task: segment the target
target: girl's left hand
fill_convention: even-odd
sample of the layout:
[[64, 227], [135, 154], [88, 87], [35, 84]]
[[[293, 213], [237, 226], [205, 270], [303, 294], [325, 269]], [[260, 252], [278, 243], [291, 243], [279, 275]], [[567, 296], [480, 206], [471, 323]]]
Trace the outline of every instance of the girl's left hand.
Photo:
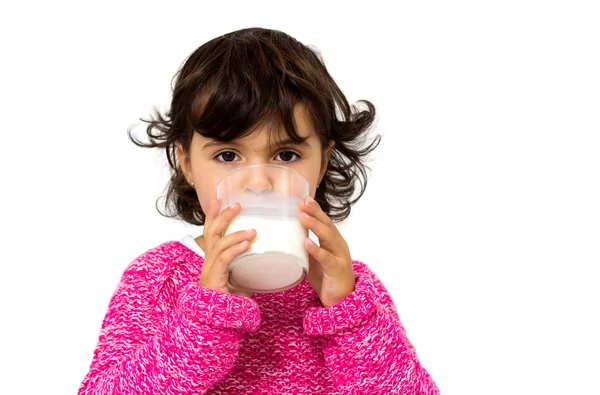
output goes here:
[[313, 198], [310, 197], [299, 202], [300, 216], [301, 225], [310, 230], [318, 237], [320, 245], [316, 245], [310, 238], [305, 239], [304, 244], [309, 254], [309, 266], [308, 281], [319, 297], [324, 307], [329, 307], [338, 303], [355, 290], [355, 277], [348, 245], [333, 222], [321, 209], [319, 205]]

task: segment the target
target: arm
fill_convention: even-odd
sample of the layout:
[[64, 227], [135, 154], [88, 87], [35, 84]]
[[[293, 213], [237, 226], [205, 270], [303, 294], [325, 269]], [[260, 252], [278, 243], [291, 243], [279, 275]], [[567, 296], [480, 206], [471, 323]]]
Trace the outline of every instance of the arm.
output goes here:
[[308, 308], [304, 316], [304, 329], [306, 334], [321, 338], [325, 361], [336, 384], [343, 394], [385, 394], [430, 395], [439, 394], [439, 390], [426, 370], [420, 365], [414, 348], [407, 337], [390, 296], [375, 274], [362, 263], [353, 260], [356, 282], [354, 291], [339, 303], [327, 308], [316, 306]]
[[[90, 369], [79, 389], [78, 394], [176, 394], [205, 393], [229, 374], [236, 359], [240, 340], [245, 332], [257, 330], [260, 320], [259, 306], [253, 300], [240, 296], [222, 293], [201, 287], [198, 283], [187, 284], [179, 295], [175, 295], [174, 285], [167, 276], [159, 273], [142, 259], [138, 259], [129, 266], [110, 302]], [[167, 303], [163, 300], [169, 293], [171, 289], [173, 303]]]

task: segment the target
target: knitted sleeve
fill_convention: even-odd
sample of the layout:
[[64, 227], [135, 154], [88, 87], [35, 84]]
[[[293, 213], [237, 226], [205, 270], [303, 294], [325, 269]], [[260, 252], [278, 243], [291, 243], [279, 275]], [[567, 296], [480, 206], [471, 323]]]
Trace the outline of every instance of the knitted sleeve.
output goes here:
[[147, 262], [138, 258], [126, 270], [111, 300], [101, 328], [99, 339], [90, 368], [78, 391], [78, 395], [89, 394], [203, 394], [225, 378], [230, 372], [236, 359], [242, 334], [256, 330], [260, 322], [259, 306], [252, 299], [203, 288], [197, 283], [189, 283], [178, 293], [173, 292], [172, 303], [161, 302], [168, 290], [178, 288], [167, 281], [156, 281], [157, 274]]
[[356, 278], [355, 290], [340, 302], [332, 307], [312, 306], [305, 311], [303, 326], [305, 333], [310, 336], [321, 337], [325, 361], [335, 382], [342, 394], [393, 394], [428, 395], [439, 394], [438, 388], [428, 373], [420, 364], [414, 348], [408, 339], [391, 298], [378, 278], [364, 263], [353, 261]]

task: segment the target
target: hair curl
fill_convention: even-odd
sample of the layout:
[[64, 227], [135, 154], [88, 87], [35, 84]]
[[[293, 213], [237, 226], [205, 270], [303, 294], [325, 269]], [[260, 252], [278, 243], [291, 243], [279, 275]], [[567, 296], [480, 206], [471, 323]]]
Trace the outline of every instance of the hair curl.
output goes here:
[[[370, 101], [361, 100], [368, 108], [361, 111], [351, 105], [328, 72], [319, 54], [281, 31], [261, 28], [246, 28], [212, 39], [194, 51], [175, 74], [170, 109], [163, 115], [156, 107], [150, 119], [141, 121], [147, 123], [146, 132], [150, 142], [145, 143], [137, 140], [129, 128], [128, 137], [139, 147], [164, 149], [171, 172], [164, 203], [165, 212], [161, 211], [158, 199], [155, 206], [161, 215], [171, 218], [180, 218], [190, 224], [203, 225], [205, 217], [195, 191], [188, 183], [178, 163], [175, 143], [179, 141], [188, 155], [193, 133], [197, 132], [206, 137], [228, 141], [248, 135], [264, 121], [273, 121], [283, 125], [290, 138], [296, 141], [304, 140], [297, 134], [293, 119], [293, 108], [300, 102], [307, 106], [323, 149], [327, 147], [330, 140], [336, 141], [325, 174], [316, 192], [315, 199], [327, 215], [336, 223], [349, 217], [351, 207], [364, 193], [367, 183], [367, 168], [364, 158], [377, 147], [381, 139], [379, 134], [367, 144], [366, 136], [375, 118], [375, 107]], [[357, 196], [353, 197], [357, 189], [357, 180], [360, 185]]]

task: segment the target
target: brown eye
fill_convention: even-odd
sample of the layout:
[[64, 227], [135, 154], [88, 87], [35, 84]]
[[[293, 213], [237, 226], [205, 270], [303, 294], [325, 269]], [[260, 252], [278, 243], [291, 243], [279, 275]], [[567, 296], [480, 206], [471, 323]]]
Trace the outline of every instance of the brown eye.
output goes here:
[[[237, 155], [235, 152], [231, 151], [224, 151], [220, 153], [215, 157], [221, 162], [233, 162], [235, 159]], [[221, 160], [217, 158], [222, 158], [222, 160]]]
[[294, 152], [290, 151], [283, 151], [278, 154], [278, 155], [284, 163], [285, 162], [293, 162], [294, 160], [294, 156], [300, 157], [299, 156], [299, 155]]

